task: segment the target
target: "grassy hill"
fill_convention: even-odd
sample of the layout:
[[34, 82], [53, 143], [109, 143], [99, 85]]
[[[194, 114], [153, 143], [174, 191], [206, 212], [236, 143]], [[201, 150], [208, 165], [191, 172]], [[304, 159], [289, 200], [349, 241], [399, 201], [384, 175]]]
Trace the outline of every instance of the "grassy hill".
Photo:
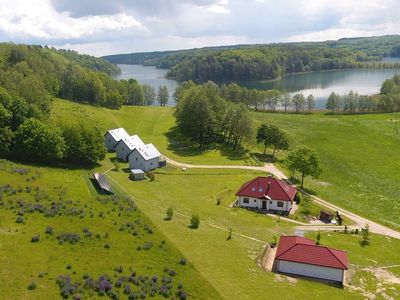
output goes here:
[[[276, 234], [293, 234], [296, 225], [283, 220], [279, 222], [263, 215], [230, 207], [237, 189], [243, 182], [260, 174], [245, 170], [192, 170], [184, 171], [170, 167], [158, 170], [153, 181], [130, 182], [124, 164], [119, 171], [112, 171], [114, 154], [109, 154], [94, 170], [105, 172], [118, 195], [117, 199], [98, 194], [88, 179], [93, 170], [48, 168], [16, 164], [3, 160], [0, 165], [0, 187], [9, 183], [16, 192], [3, 192], [0, 209], [0, 298], [30, 299], [55, 298], [61, 293], [56, 282], [59, 275], [67, 275], [83, 284], [84, 273], [97, 280], [102, 273], [110, 276], [114, 285], [123, 276], [129, 276], [133, 269], [140, 276], [172, 277], [174, 294], [181, 282], [190, 299], [263, 299], [267, 296], [278, 299], [306, 299], [310, 296], [327, 299], [363, 299], [371, 294], [396, 298], [400, 296], [399, 286], [391, 281], [375, 274], [400, 275], [397, 265], [400, 260], [400, 241], [371, 234], [371, 244], [365, 248], [360, 246], [361, 235], [336, 233], [322, 233], [321, 244], [348, 250], [352, 274], [351, 285], [342, 289], [310, 280], [288, 278], [263, 270], [258, 263], [265, 244], [272, 241]], [[55, 100], [51, 118], [55, 123], [60, 119], [73, 122], [83, 118], [93, 122], [102, 130], [123, 126], [132, 134], [137, 133], [147, 142], [152, 142], [166, 155], [179, 161], [197, 163], [241, 164], [255, 156], [250, 153], [262, 150], [253, 144], [248, 145], [251, 150], [241, 158], [232, 156], [224, 150], [198, 153], [174, 131], [174, 120], [171, 108], [143, 107], [124, 107], [119, 111], [78, 104], [63, 100]], [[338, 127], [342, 135], [344, 118], [320, 115], [302, 116], [271, 114], [254, 114], [254, 120], [279, 123], [283, 130], [297, 132], [290, 134], [291, 142], [311, 144], [315, 137], [311, 129], [319, 133], [321, 146], [332, 152], [336, 148], [324, 146], [331, 139], [316, 129], [328, 118], [327, 127]], [[77, 243], [61, 242], [58, 236], [62, 233], [79, 233], [80, 239]], [[200, 216], [200, 228], [196, 230], [188, 228], [190, 217], [194, 212]], [[321, 193], [335, 185], [332, 177], [318, 179], [332, 185], [319, 184]], [[376, 126], [384, 116], [364, 116], [371, 128]], [[49, 218], [46, 214], [53, 201], [60, 212]], [[356, 131], [347, 133], [359, 144], [367, 135], [356, 135]], [[167, 207], [174, 208], [174, 215], [171, 221], [164, 220]], [[96, 297], [97, 293], [83, 290], [83, 298]], [[328, 160], [323, 160], [326, 176], [330, 174]], [[39, 204], [45, 207], [43, 214], [38, 210], [30, 211]], [[37, 234], [41, 237], [38, 243], [31, 243], [31, 238]], [[361, 126], [354, 115], [351, 127]], [[116, 288], [122, 299], [126, 299], [122, 288]], [[178, 264], [182, 256], [187, 259], [187, 265]], [[28, 290], [28, 284], [36, 282], [36, 289]], [[44, 233], [49, 225], [54, 229], [52, 234]], [[165, 268], [176, 271], [176, 276], [169, 275]], [[382, 125], [381, 130], [390, 135], [390, 129]], [[314, 189], [318, 181], [306, 182]], [[227, 239], [230, 227], [233, 233], [231, 240]], [[137, 210], [130, 209], [132, 198]], [[142, 249], [151, 242], [153, 246], [148, 250]], [[23, 223], [15, 223], [19, 216], [23, 218]], [[345, 185], [348, 194], [352, 188]], [[350, 143], [346, 138], [341, 144]], [[308, 237], [315, 238], [314, 232]]]

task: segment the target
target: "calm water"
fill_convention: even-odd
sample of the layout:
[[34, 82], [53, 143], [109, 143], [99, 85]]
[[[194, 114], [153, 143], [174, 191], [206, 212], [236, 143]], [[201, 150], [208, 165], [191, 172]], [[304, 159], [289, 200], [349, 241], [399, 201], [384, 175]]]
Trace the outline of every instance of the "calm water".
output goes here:
[[305, 96], [312, 94], [316, 97], [316, 108], [325, 108], [326, 101], [333, 90], [335, 93], [344, 94], [352, 90], [364, 95], [370, 95], [378, 93], [384, 80], [392, 77], [396, 74], [400, 74], [400, 69], [377, 69], [375, 70], [346, 70], [306, 73], [302, 74], [288, 75], [279, 80], [263, 82], [248, 82], [241, 84], [247, 87], [261, 89], [278, 89], [288, 91], [290, 94], [301, 93]]
[[[132, 78], [136, 79], [139, 83], [143, 84], [147, 84], [153, 87], [157, 91], [160, 85], [166, 85], [169, 91], [169, 95], [170, 97], [168, 105], [173, 107], [174, 103], [172, 96], [175, 90], [178, 85], [177, 81], [164, 78], [169, 70], [162, 69], [158, 69], [155, 67], [150, 66], [134, 65], [128, 65], [120, 64], [121, 74], [114, 77], [117, 79], [127, 79]], [[153, 105], [157, 105], [156, 101]]]
[[[400, 74], [400, 69], [377, 69], [375, 70], [346, 70], [318, 72], [290, 75], [285, 76], [281, 79], [273, 81], [257, 82], [246, 82], [240, 84], [249, 88], [266, 89], [279, 89], [288, 91], [290, 94], [301, 93], [305, 95], [312, 94], [316, 97], [316, 108], [325, 108], [326, 101], [332, 91], [336, 93], [343, 94], [352, 90], [364, 95], [370, 95], [379, 93], [381, 85], [384, 80], [392, 77], [396, 74]], [[146, 83], [152, 86], [157, 90], [160, 85], [165, 85], [169, 88], [170, 98], [169, 105], [174, 105], [172, 98], [173, 93], [178, 85], [177, 81], [164, 78], [168, 70], [138, 65], [118, 65], [121, 69], [122, 73], [115, 78], [122, 79], [135, 78], [142, 84]], [[387, 60], [400, 62], [400, 58], [388, 58]]]

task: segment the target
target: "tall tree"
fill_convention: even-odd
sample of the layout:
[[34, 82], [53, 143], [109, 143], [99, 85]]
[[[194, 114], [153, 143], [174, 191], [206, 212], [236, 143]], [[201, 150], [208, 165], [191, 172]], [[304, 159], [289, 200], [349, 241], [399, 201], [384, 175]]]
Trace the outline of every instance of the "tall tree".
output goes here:
[[311, 112], [315, 107], [315, 98], [311, 93], [309, 96], [308, 94], [307, 100], [306, 98], [308, 111], [310, 114]]
[[166, 85], [163, 85], [159, 87], [157, 98], [160, 105], [161, 106], [165, 106], [168, 102], [169, 97], [169, 93], [168, 89]]
[[305, 97], [301, 94], [297, 93], [299, 94], [295, 94], [292, 98], [292, 103], [294, 107], [296, 113], [302, 112], [304, 110], [304, 106], [306, 101], [305, 102]]
[[291, 106], [291, 104], [292, 104], [290, 95], [287, 93], [283, 93], [281, 96], [280, 100], [281, 102], [282, 107], [283, 106], [285, 114], [287, 112], [287, 108]]
[[312, 176], [316, 178], [320, 175], [322, 171], [320, 167], [319, 159], [313, 150], [306, 147], [302, 147], [297, 149], [290, 152], [287, 158], [287, 162], [288, 166], [293, 172], [298, 171], [301, 175], [301, 188], [305, 187], [304, 186], [304, 178], [307, 176]]
[[142, 86], [144, 97], [144, 104], [148, 106], [150, 106], [153, 104], [156, 97], [156, 93], [155, 89], [151, 86], [147, 84], [143, 84]]
[[275, 158], [275, 153], [277, 149], [283, 150], [287, 150], [289, 146], [289, 143], [287, 138], [283, 131], [280, 130], [277, 126], [273, 125], [268, 126], [267, 124], [261, 124], [257, 131], [256, 139], [258, 144], [262, 143], [264, 146], [264, 154], [266, 153], [266, 149], [269, 145], [273, 149], [272, 160]]
[[333, 114], [339, 107], [340, 98], [341, 97], [333, 92], [332, 92], [328, 98], [326, 105], [326, 109], [328, 109], [332, 111]]

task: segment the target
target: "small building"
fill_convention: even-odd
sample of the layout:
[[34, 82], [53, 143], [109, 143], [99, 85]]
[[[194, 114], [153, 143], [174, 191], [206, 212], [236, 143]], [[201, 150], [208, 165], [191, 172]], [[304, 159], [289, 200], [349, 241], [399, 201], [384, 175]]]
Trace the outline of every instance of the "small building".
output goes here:
[[120, 160], [126, 162], [128, 161], [128, 157], [132, 150], [136, 148], [140, 148], [145, 146], [144, 142], [142, 141], [138, 135], [134, 135], [126, 138], [122, 138], [116, 145], [116, 158]]
[[283, 180], [277, 179], [271, 176], [266, 177], [258, 177], [245, 183], [235, 195], [238, 196], [237, 205], [242, 207], [258, 209], [259, 210], [267, 210], [284, 212], [288, 213], [291, 209], [293, 205], [293, 200], [297, 191], [295, 187], [290, 185]]
[[344, 283], [346, 271], [348, 268], [348, 261], [347, 252], [323, 246], [316, 245], [314, 241], [309, 239], [297, 236], [282, 236], [279, 241], [275, 259], [275, 267], [277, 272], [289, 274], [309, 277], [337, 282]]
[[132, 169], [131, 171], [130, 178], [131, 180], [135, 180], [135, 181], [139, 180], [143, 180], [144, 179], [144, 175], [145, 175], [143, 170], [139, 169]]
[[319, 219], [324, 222], [331, 223], [334, 218], [334, 214], [323, 210], [320, 211]]
[[113, 194], [113, 192], [111, 186], [108, 181], [104, 175], [104, 174], [95, 173], [94, 172], [93, 177], [97, 184], [100, 189], [104, 192], [111, 194]]
[[110, 151], [115, 151], [117, 143], [122, 139], [127, 138], [129, 138], [129, 136], [127, 132], [126, 132], [124, 128], [116, 128], [118, 129], [114, 129], [107, 131], [104, 135], [104, 139], [105, 145], [109, 152]]
[[153, 144], [148, 144], [143, 147], [133, 149], [129, 156], [129, 169], [140, 169], [146, 172], [154, 169], [159, 167], [159, 160], [161, 156], [160, 152], [157, 149]]

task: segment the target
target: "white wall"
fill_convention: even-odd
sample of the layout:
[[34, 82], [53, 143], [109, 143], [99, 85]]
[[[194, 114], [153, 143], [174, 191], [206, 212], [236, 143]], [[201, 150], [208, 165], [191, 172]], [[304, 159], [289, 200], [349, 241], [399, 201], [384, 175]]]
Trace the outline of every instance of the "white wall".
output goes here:
[[[239, 206], [253, 208], [260, 208], [260, 204], [258, 199], [256, 199], [248, 197], [239, 197]], [[247, 198], [249, 201], [249, 203], [244, 203], [244, 198]]]
[[[291, 202], [287, 201], [283, 201], [271, 200], [269, 204], [269, 208], [270, 210], [285, 211], [289, 211], [291, 207]], [[283, 207], [278, 207], [278, 202], [282, 202], [283, 203]]]
[[115, 140], [111, 135], [110, 133], [106, 133], [104, 136], [104, 140], [106, 148], [110, 151], [115, 151], [115, 145], [116, 141]]
[[146, 161], [139, 153], [136, 149], [129, 154], [129, 168], [132, 169], [140, 169], [144, 171], [147, 171], [152, 170], [158, 167], [159, 158], [157, 157]]
[[337, 281], [342, 282], [343, 274], [344, 271], [342, 269], [338, 269], [318, 266], [286, 261], [278, 260], [277, 267], [278, 272], [305, 276], [323, 279]]
[[117, 146], [116, 147], [116, 156], [119, 160], [128, 161], [128, 155], [131, 151], [127, 145], [123, 142], [118, 142]]

